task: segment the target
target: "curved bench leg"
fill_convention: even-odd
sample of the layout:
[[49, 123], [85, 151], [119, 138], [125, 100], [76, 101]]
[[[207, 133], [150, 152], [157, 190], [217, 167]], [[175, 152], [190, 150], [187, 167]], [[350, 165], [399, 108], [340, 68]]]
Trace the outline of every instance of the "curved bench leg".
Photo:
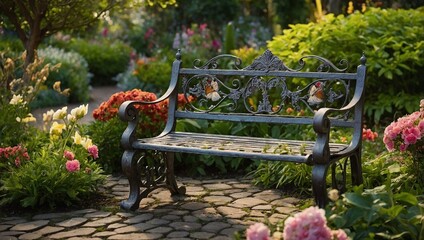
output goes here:
[[359, 149], [354, 155], [350, 156], [351, 170], [352, 184], [355, 185], [359, 185], [363, 183], [362, 171], [361, 156], [361, 152]]
[[123, 154], [121, 163], [123, 172], [128, 178], [130, 190], [128, 199], [121, 202], [120, 207], [126, 210], [134, 210], [138, 209], [141, 200], [140, 191], [140, 183], [141, 185], [140, 178], [141, 178], [139, 173], [137, 170], [137, 160], [135, 157], [136, 152], [127, 150]]
[[175, 177], [174, 172], [174, 167], [175, 153], [171, 152], [165, 152], [164, 155], [165, 155], [166, 163], [166, 185], [169, 190], [170, 190], [171, 194], [172, 195], [181, 194], [185, 194], [187, 189], [183, 186], [178, 187]]
[[315, 199], [316, 204], [321, 208], [325, 207], [328, 201], [327, 190], [326, 182], [326, 178], [328, 167], [328, 165], [320, 164], [318, 164], [313, 166], [312, 171], [312, 188]]

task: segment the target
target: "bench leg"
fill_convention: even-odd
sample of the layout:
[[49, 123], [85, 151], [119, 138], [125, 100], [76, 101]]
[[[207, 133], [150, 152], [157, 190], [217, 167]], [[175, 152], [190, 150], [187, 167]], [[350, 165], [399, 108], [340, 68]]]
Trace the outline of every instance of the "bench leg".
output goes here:
[[327, 171], [329, 166], [324, 164], [317, 164], [319, 165], [314, 165], [312, 171], [312, 188], [315, 199], [316, 204], [321, 208], [324, 208], [328, 202], [326, 179]]
[[122, 162], [121, 162], [123, 173], [127, 176], [129, 183], [130, 190], [128, 199], [121, 202], [120, 207], [126, 210], [134, 210], [138, 209], [141, 200], [140, 191], [140, 174], [137, 170], [137, 160], [135, 157], [136, 151], [124, 151], [122, 158]]
[[361, 185], [363, 182], [362, 171], [361, 156], [361, 152], [359, 149], [354, 155], [350, 156], [351, 170], [352, 180], [352, 184], [355, 185]]
[[185, 194], [187, 189], [183, 186], [178, 187], [175, 177], [174, 172], [174, 165], [175, 153], [171, 152], [165, 152], [164, 155], [165, 155], [166, 163], [166, 185], [167, 187], [170, 191], [172, 195], [181, 194]]

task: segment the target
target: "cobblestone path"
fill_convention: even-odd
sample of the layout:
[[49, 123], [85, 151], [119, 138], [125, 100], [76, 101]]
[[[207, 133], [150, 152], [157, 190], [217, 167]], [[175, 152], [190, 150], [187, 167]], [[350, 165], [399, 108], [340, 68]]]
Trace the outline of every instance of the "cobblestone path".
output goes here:
[[[299, 210], [295, 207], [303, 200], [287, 196], [279, 190], [262, 189], [251, 184], [251, 180], [242, 178], [198, 180], [183, 178], [178, 178], [179, 184], [184, 184], [187, 188], [186, 196], [171, 196], [168, 190], [158, 189], [151, 193], [148, 198], [143, 199], [137, 211], [124, 211], [117, 206], [101, 206], [97, 209], [84, 209], [67, 212], [56, 212], [39, 214], [29, 217], [16, 216], [4, 218], [0, 218], [0, 239], [71, 239], [75, 240], [84, 239], [123, 239], [128, 240], [135, 239], [139, 240], [146, 239], [233, 239], [236, 232], [243, 232], [251, 223], [268, 221], [274, 224]], [[123, 177], [115, 177], [109, 176], [103, 190], [118, 200], [126, 199], [128, 194], [128, 181]]]

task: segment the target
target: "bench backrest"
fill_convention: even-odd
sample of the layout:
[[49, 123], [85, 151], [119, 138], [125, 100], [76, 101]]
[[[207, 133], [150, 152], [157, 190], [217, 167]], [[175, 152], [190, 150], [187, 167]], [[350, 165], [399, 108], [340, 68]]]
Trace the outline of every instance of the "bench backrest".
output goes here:
[[[196, 60], [193, 68], [181, 68], [181, 56], [179, 52], [173, 66], [170, 90], [174, 88], [170, 98], [170, 104], [169, 117], [174, 119], [183, 118], [232, 121], [241, 122], [312, 124], [314, 112], [321, 108], [326, 107], [339, 109], [352, 104], [356, 105], [352, 110], [336, 116], [331, 116], [331, 125], [358, 128], [362, 123], [363, 97], [366, 67], [365, 66], [366, 59], [363, 55], [356, 72], [351, 73], [345, 72], [349, 67], [347, 60], [342, 60], [336, 65], [324, 58], [317, 56], [306, 56], [300, 59], [297, 67], [288, 67], [281, 60], [267, 49], [262, 55], [254, 60], [250, 65], [243, 67], [240, 59], [232, 55], [221, 55], [213, 58], [203, 64]], [[188, 103], [184, 109], [178, 109], [175, 103], [178, 97], [176, 93], [183, 94]], [[295, 109], [300, 117], [287, 113]]]

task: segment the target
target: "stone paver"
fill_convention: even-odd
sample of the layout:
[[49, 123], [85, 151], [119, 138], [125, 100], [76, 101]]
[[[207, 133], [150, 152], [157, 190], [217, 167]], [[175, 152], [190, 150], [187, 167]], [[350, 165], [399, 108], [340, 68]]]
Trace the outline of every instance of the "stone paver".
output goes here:
[[[297, 207], [301, 200], [290, 196], [284, 196], [283, 192], [276, 190], [265, 189], [252, 185], [250, 179], [210, 179], [204, 180], [184, 178], [178, 180], [179, 184], [185, 185], [188, 193], [185, 197], [171, 196], [167, 189], [158, 189], [154, 191], [145, 199], [141, 201], [139, 210], [135, 211], [116, 210], [118, 206], [99, 206], [99, 209], [83, 209], [66, 212], [57, 212], [38, 214], [31, 217], [15, 216], [0, 218], [0, 239], [17, 239], [21, 240], [40, 239], [67, 239], [76, 240], [89, 239], [93, 240], [114, 239], [137, 240], [150, 239], [233, 239], [235, 233], [244, 231], [251, 223], [268, 221], [276, 223], [299, 211]], [[117, 199], [125, 199], [128, 195], [128, 182], [125, 177], [115, 176], [109, 176], [103, 190], [107, 194]], [[103, 209], [115, 209], [110, 211]]]

